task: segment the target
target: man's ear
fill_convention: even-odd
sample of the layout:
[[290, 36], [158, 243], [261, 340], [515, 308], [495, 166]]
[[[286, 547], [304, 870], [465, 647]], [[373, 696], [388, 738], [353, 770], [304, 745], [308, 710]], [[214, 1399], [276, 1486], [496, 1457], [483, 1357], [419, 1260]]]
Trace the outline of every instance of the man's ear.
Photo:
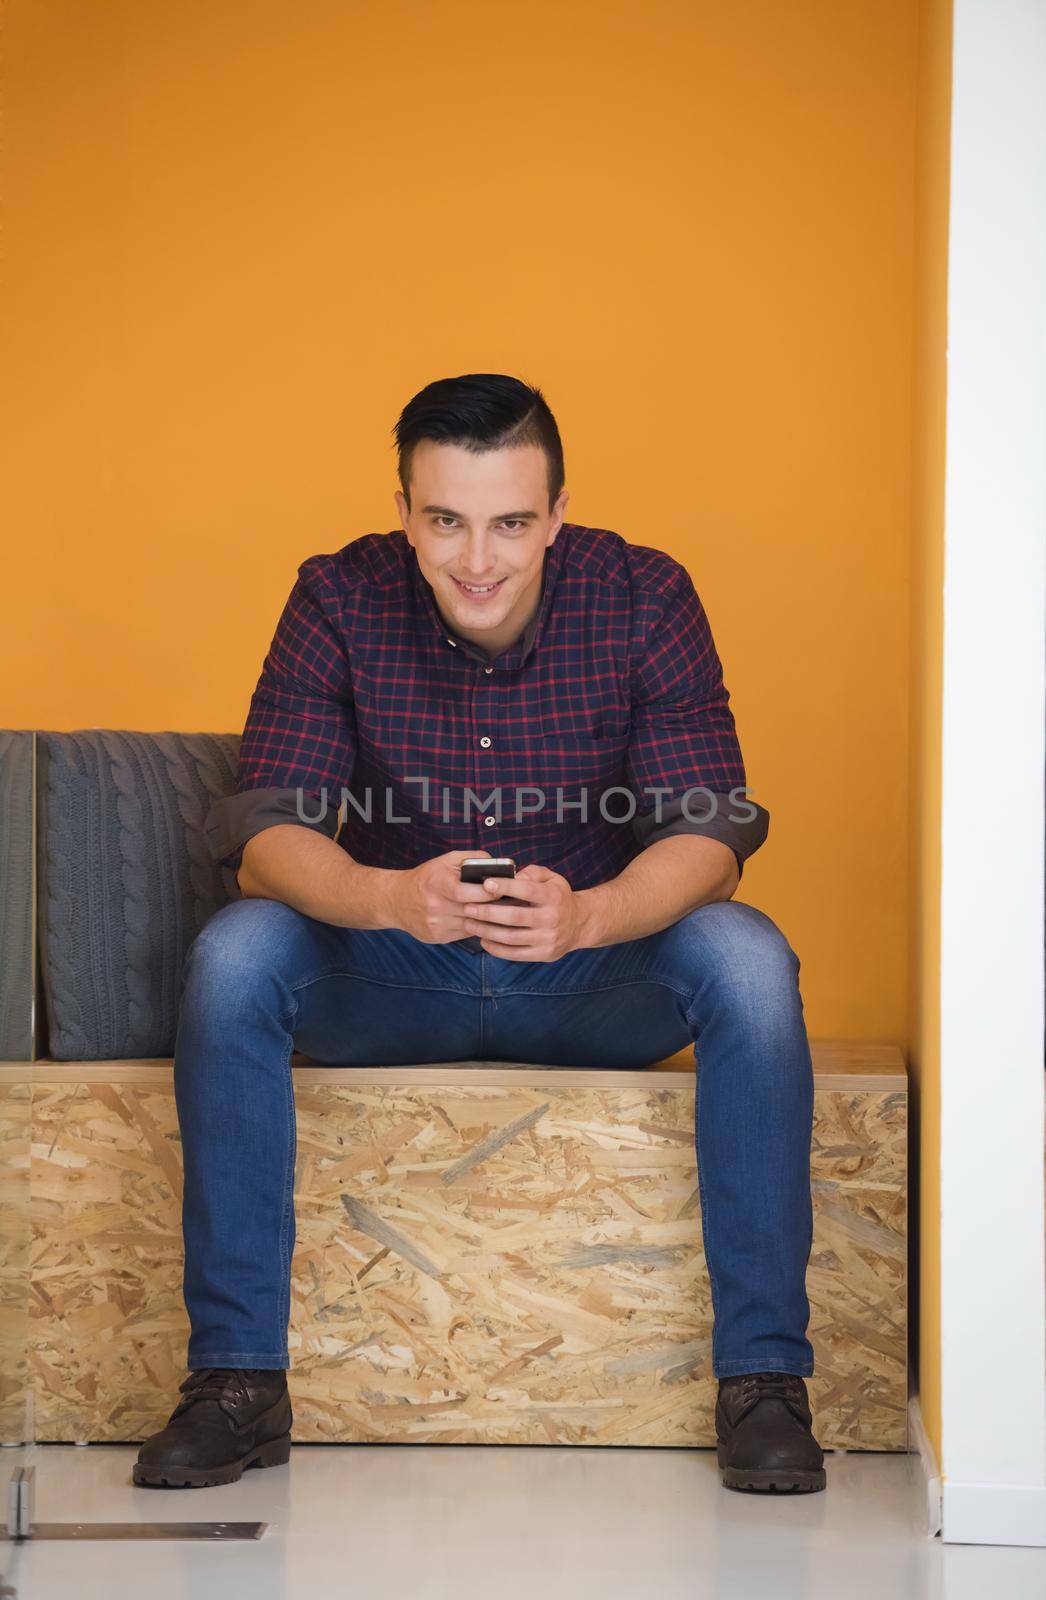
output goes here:
[[403, 530], [406, 534], [409, 542], [413, 544], [408, 525], [409, 519], [409, 509], [404, 495], [401, 490], [396, 490], [394, 497]]
[[564, 488], [560, 493], [552, 509], [552, 522], [546, 542], [547, 547], [552, 545], [564, 520], [566, 507], [569, 500], [569, 492]]

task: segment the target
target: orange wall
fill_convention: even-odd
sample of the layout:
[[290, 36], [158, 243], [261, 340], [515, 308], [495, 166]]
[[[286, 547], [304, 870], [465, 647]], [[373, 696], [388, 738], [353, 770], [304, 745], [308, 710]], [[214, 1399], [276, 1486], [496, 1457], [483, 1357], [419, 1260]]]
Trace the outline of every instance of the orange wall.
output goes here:
[[940, 1133], [940, 1067], [941, 719], [942, 687], [948, 229], [949, 224], [952, 0], [922, 0], [918, 73], [913, 494], [910, 838], [912, 842], [909, 1047], [914, 1130], [918, 1143], [915, 1231], [913, 1240], [918, 1254], [918, 1304], [912, 1307], [916, 1338], [920, 1403], [926, 1427], [941, 1465]]
[[743, 7], [693, 0], [429, 4], [173, 0], [9, 0], [6, 24], [10, 366], [18, 385], [6, 480], [13, 485], [15, 541], [6, 559], [1, 720], [9, 726], [239, 729], [280, 606], [302, 558], [395, 523], [389, 431], [404, 400], [433, 377], [470, 370], [512, 371], [544, 387], [565, 435], [571, 518], [665, 548], [688, 565], [708, 609], [726, 667], [753, 792], [772, 811], [771, 839], [746, 871], [742, 896], [774, 915], [800, 953], [811, 1032], [904, 1040], [907, 1022], [908, 630], [917, 0], [749, 0]]

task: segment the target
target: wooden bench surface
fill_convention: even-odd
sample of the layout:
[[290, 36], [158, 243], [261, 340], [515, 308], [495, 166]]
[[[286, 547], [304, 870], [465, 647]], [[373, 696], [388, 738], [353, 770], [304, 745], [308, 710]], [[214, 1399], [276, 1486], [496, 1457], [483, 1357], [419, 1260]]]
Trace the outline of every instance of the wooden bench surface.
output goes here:
[[[501, 1061], [458, 1060], [444, 1064], [425, 1064], [354, 1066], [318, 1066], [296, 1053], [293, 1062], [295, 1080], [301, 1084], [345, 1082], [430, 1085], [467, 1083], [482, 1075], [482, 1081], [494, 1085], [513, 1084], [526, 1088], [553, 1081], [563, 1086], [584, 1086], [592, 1089], [631, 1086], [645, 1082], [653, 1072], [665, 1086], [683, 1087], [695, 1072], [693, 1050], [687, 1049], [643, 1069], [583, 1069]], [[811, 1040], [816, 1089], [882, 1090], [906, 1091], [907, 1067], [900, 1048], [892, 1042], [833, 1040]], [[133, 1083], [155, 1081], [157, 1074], [172, 1072], [171, 1058], [78, 1062], [56, 1062], [44, 1057], [34, 1062], [0, 1062], [0, 1083], [28, 1079], [41, 1083]]]

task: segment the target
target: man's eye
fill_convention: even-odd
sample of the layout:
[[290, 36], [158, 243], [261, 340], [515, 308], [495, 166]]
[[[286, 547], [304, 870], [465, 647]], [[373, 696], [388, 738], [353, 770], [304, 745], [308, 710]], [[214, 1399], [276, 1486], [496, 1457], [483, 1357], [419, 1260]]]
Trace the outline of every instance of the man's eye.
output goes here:
[[[437, 514], [434, 520], [440, 528], [445, 528], [449, 525], [454, 527], [457, 523], [457, 519], [443, 514]], [[501, 526], [513, 532], [517, 531], [524, 526], [523, 519], [503, 519]]]

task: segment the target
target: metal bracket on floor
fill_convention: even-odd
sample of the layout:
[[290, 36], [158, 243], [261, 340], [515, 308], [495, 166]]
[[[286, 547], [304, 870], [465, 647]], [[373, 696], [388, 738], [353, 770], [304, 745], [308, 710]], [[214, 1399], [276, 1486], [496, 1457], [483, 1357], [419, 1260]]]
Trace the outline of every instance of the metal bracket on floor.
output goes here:
[[162, 1540], [175, 1539], [227, 1541], [260, 1538], [269, 1525], [264, 1522], [201, 1522], [61, 1523], [38, 1523], [34, 1521], [35, 1467], [22, 1467], [12, 1475], [8, 1485], [6, 1530], [0, 1529], [0, 1541], [21, 1542], [37, 1539], [90, 1540]]

